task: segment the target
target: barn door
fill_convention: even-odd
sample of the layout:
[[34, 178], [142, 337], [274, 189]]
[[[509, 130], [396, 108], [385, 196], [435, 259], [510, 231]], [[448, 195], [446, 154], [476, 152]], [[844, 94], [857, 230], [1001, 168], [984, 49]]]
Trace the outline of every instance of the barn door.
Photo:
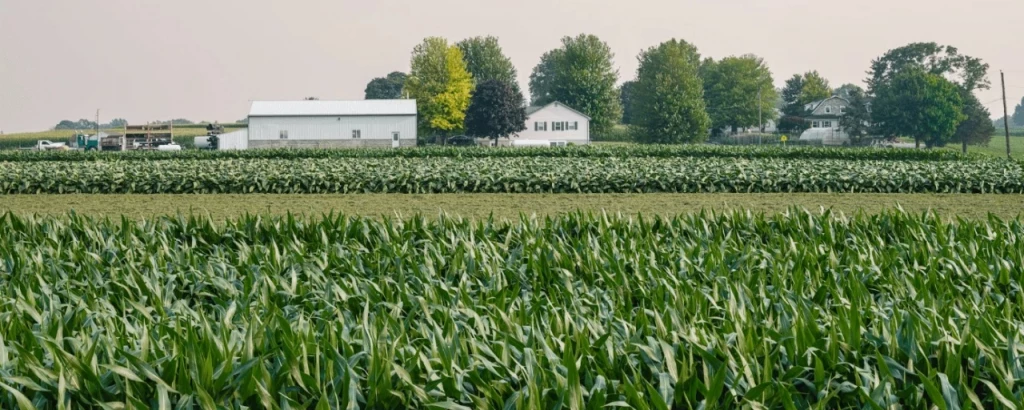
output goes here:
[[392, 148], [398, 148], [400, 145], [400, 133], [398, 132], [393, 132], [392, 135]]

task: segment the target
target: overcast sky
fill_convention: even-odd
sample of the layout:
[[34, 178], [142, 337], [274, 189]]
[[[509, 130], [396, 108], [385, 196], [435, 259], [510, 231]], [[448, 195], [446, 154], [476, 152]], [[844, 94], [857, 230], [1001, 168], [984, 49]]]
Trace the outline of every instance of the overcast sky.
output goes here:
[[994, 87], [978, 96], [996, 116], [1001, 116], [998, 71], [1006, 69], [1011, 111], [1024, 93], [1024, 0], [575, 0], [193, 0], [0, 0], [0, 129], [7, 133], [51, 128], [61, 119], [93, 118], [98, 107], [103, 122], [120, 116], [134, 123], [173, 118], [232, 121], [246, 117], [250, 100], [316, 97], [323, 99], [361, 99], [366, 82], [391, 71], [408, 71], [410, 50], [426, 36], [442, 36], [454, 41], [477, 35], [497, 35], [506, 53], [516, 65], [525, 90], [529, 74], [543, 52], [558, 46], [561, 37], [591, 32], [607, 42], [615, 52], [622, 82], [635, 76], [637, 52], [674, 37], [696, 44], [703, 56], [716, 58], [753, 52], [767, 60], [779, 85], [794, 73], [817, 69], [836, 86], [848, 82], [862, 83], [871, 59], [908, 42], [931, 41], [952, 45], [991, 64], [990, 78]]

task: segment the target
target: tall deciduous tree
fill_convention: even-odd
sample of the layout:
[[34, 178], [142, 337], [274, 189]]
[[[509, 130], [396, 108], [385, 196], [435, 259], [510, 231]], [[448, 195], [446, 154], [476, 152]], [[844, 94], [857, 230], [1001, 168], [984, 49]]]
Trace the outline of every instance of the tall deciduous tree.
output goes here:
[[963, 112], [966, 118], [960, 123], [951, 141], [961, 141], [963, 151], [966, 152], [968, 144], [975, 145], [988, 145], [996, 129], [991, 120], [990, 113], [981, 103], [973, 93], [961, 88], [960, 92], [963, 103]]
[[961, 122], [966, 118], [962, 110], [963, 103], [959, 88], [951, 82], [940, 76], [917, 69], [902, 70], [878, 86], [872, 110], [873, 120], [882, 135], [889, 136], [912, 136], [918, 147], [922, 141], [930, 147], [945, 145], [953, 136]]
[[449, 44], [445, 39], [436, 37], [425, 38], [423, 43], [415, 47], [412, 54], [411, 73], [405, 84], [405, 88], [411, 98], [417, 99], [420, 133], [437, 135], [442, 138], [463, 127], [473, 85], [471, 76], [467, 69], [461, 52], [458, 47]]
[[636, 91], [636, 81], [627, 81], [622, 84], [619, 89], [620, 103], [622, 107], [623, 114], [621, 123], [627, 125], [632, 124], [634, 95]]
[[885, 54], [872, 62], [868, 80], [869, 92], [876, 93], [878, 88], [887, 82], [896, 75], [907, 70], [921, 70], [931, 74], [943, 76], [970, 92], [980, 89], [988, 89], [990, 85], [987, 75], [989, 65], [976, 58], [960, 54], [957, 48], [950, 46], [944, 46], [932, 42], [928, 43], [913, 43], [889, 51]]
[[833, 95], [833, 90], [830, 86], [828, 80], [823, 77], [816, 71], [811, 71], [804, 74], [804, 82], [800, 97], [802, 104], [807, 104], [829, 98]]
[[565, 37], [562, 41], [562, 47], [545, 53], [531, 75], [530, 85], [533, 105], [543, 105], [557, 100], [591, 117], [590, 125], [592, 134], [601, 135], [610, 130], [622, 117], [619, 95], [616, 85], [618, 76], [612, 61], [614, 55], [608, 45], [594, 35], [580, 35], [576, 37]]
[[684, 41], [674, 39], [642, 52], [638, 58], [639, 64], [631, 129], [637, 141], [649, 143], [679, 143], [700, 142], [706, 140], [711, 122], [707, 112], [703, 96], [704, 88], [698, 72], [700, 68], [700, 56], [696, 47]]
[[397, 99], [402, 98], [402, 93], [407, 75], [401, 72], [393, 72], [384, 77], [375, 78], [368, 83], [365, 89], [365, 99], [369, 100], [376, 99]]
[[468, 70], [477, 84], [491, 80], [503, 81], [517, 87], [516, 82], [516, 70], [510, 59], [504, 55], [496, 37], [488, 36], [486, 37], [475, 37], [464, 40], [456, 44], [462, 53]]
[[714, 129], [731, 128], [734, 133], [739, 128], [756, 126], [760, 127], [759, 121], [766, 121], [773, 116], [777, 96], [771, 71], [760, 57], [752, 55], [746, 55], [739, 57], [728, 57], [716, 62], [708, 58], [700, 71], [704, 87], [704, 96]]
[[1019, 127], [1024, 127], [1024, 98], [1022, 98], [1021, 103], [1016, 106], [1014, 113], [1012, 116], [1012, 123]]
[[526, 129], [526, 114], [524, 97], [518, 88], [507, 81], [492, 79], [477, 84], [466, 115], [466, 131], [468, 135], [475, 137], [499, 139], [508, 137]]

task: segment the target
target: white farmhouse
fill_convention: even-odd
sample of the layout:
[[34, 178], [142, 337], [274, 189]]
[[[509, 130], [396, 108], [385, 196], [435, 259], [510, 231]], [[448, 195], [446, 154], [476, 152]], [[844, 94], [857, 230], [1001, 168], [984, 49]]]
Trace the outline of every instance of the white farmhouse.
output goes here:
[[369, 147], [396, 148], [416, 145], [417, 135], [417, 108], [415, 100], [312, 101], [253, 101], [248, 118], [248, 129], [245, 148], [314, 148]]
[[527, 108], [526, 130], [518, 134], [518, 139], [527, 140], [545, 140], [553, 142], [564, 142], [568, 144], [582, 145], [590, 143], [589, 125], [590, 117], [559, 102], [553, 102], [543, 106], [535, 106]]

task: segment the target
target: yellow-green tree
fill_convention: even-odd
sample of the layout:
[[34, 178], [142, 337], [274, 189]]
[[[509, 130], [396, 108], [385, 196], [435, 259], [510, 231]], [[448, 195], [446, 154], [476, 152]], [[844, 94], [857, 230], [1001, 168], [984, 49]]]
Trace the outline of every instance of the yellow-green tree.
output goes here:
[[420, 134], [426, 136], [437, 136], [442, 140], [449, 135], [462, 129], [464, 125], [466, 111], [469, 105], [473, 82], [465, 64], [462, 53], [458, 47], [450, 44], [444, 38], [430, 37], [415, 47], [412, 54], [411, 73], [405, 84], [405, 89], [411, 97], [417, 101]]

